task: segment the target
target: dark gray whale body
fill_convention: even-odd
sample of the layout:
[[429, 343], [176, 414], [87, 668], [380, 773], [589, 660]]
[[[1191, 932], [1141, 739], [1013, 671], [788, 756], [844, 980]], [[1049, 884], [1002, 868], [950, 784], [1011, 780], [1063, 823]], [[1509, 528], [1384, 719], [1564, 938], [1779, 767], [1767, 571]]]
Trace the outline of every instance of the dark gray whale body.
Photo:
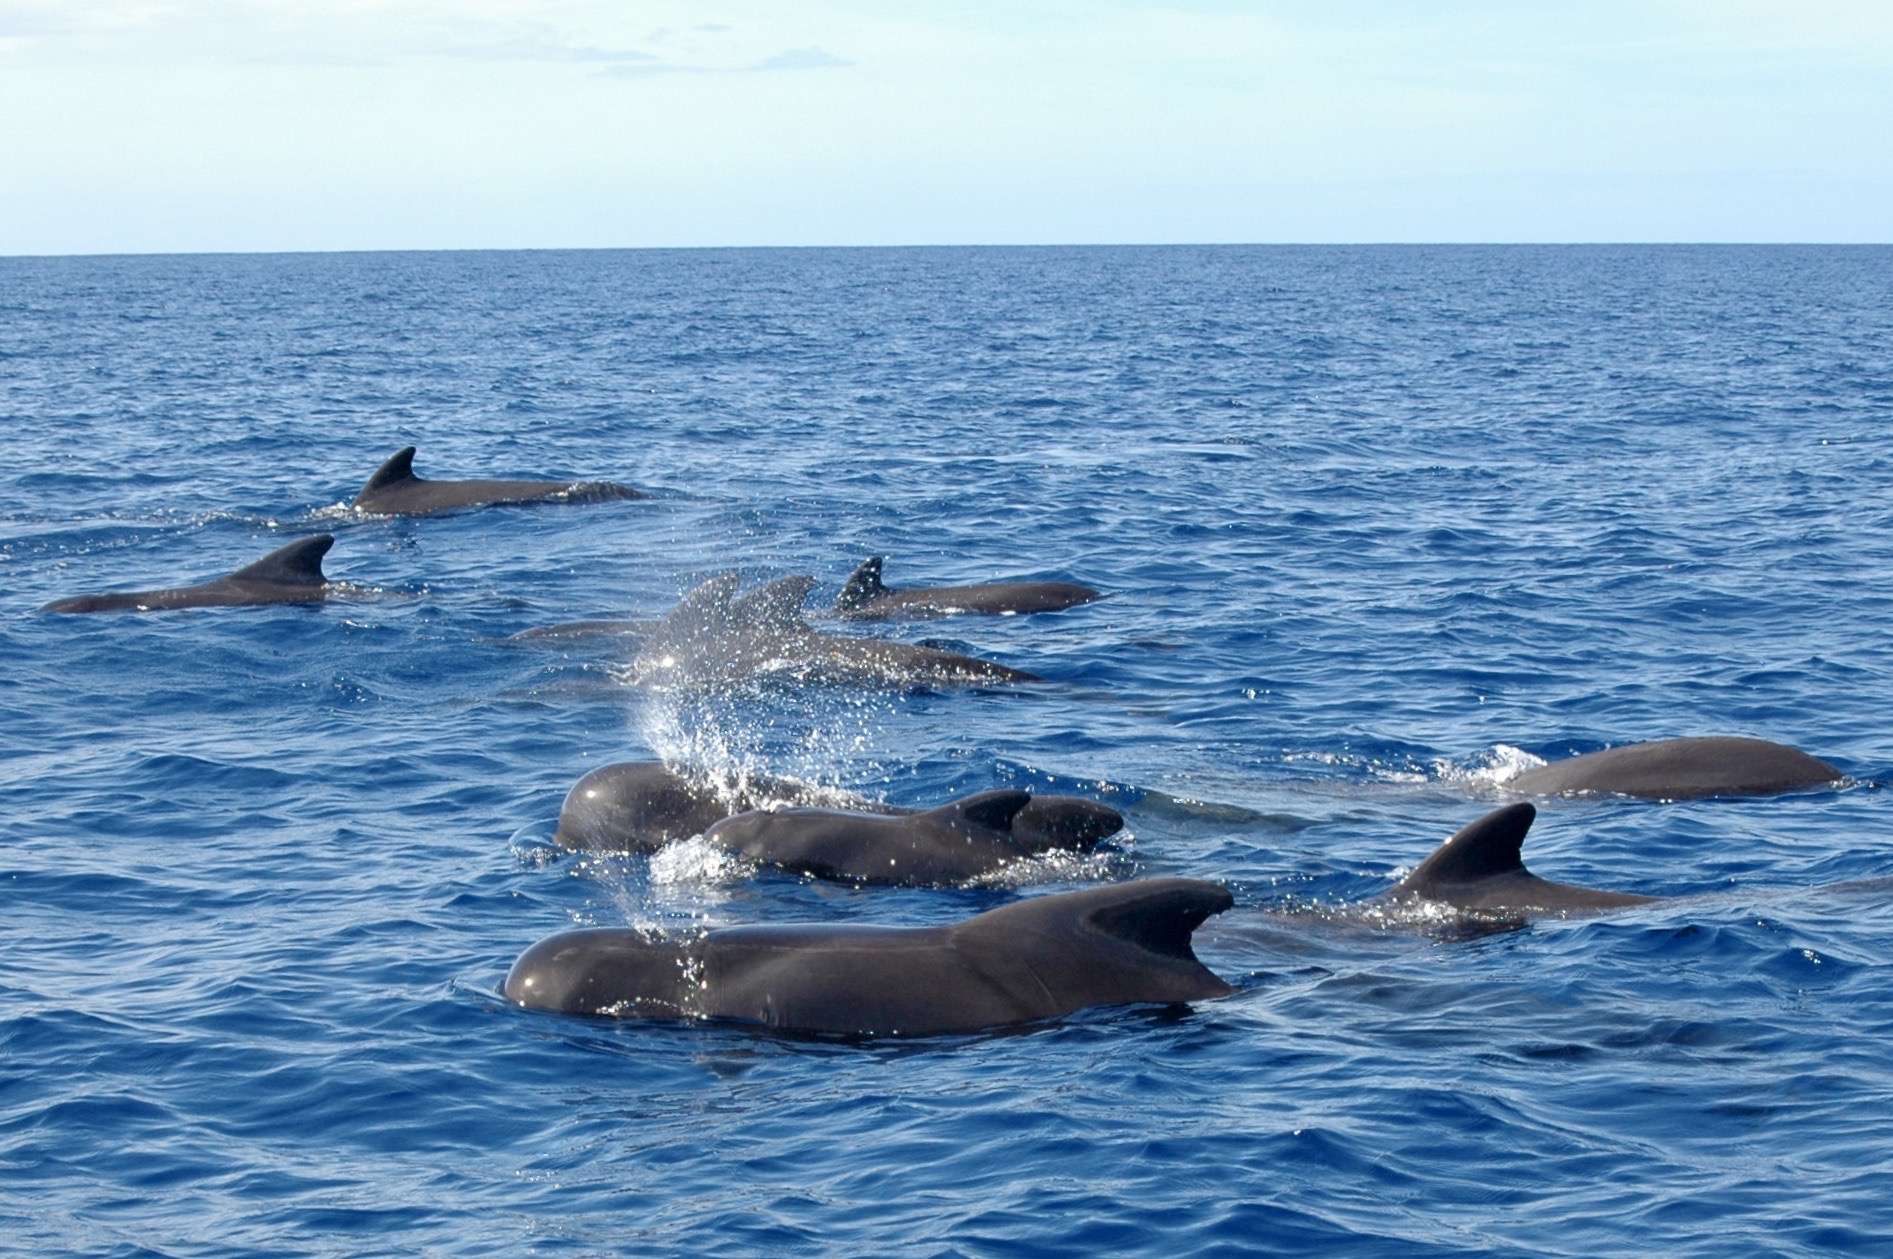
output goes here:
[[956, 885], [999, 871], [1011, 864], [1062, 847], [1090, 849], [1097, 842], [1035, 845], [1022, 841], [1013, 831], [1014, 818], [1034, 801], [1029, 793], [1014, 789], [983, 792], [931, 810], [893, 816], [864, 812], [809, 808], [749, 811], [717, 822], [704, 834], [707, 842], [728, 852], [808, 876], [857, 884]]
[[[707, 782], [690, 780], [658, 762], [619, 762], [587, 772], [566, 794], [554, 840], [565, 847], [578, 850], [651, 852], [669, 842], [703, 834], [722, 819], [767, 806], [840, 805], [855, 812], [902, 816], [912, 811], [824, 791], [803, 783], [757, 776], [737, 788], [720, 791]], [[1035, 795], [1010, 816], [1008, 831], [1012, 843], [1029, 852], [1063, 849], [1088, 850], [1123, 827], [1123, 817], [1109, 807], [1081, 796]]]
[[1075, 583], [1051, 581], [1025, 581], [893, 590], [882, 584], [883, 556], [873, 556], [862, 563], [850, 577], [834, 606], [835, 614], [852, 619], [926, 618], [966, 613], [980, 613], [992, 615], [1027, 614], [1061, 610], [1103, 598], [1100, 591]]
[[739, 926], [679, 938], [611, 927], [570, 931], [541, 940], [523, 953], [504, 980], [504, 997], [528, 1008], [632, 1018], [732, 1021], [772, 1029], [849, 1037], [912, 1036], [970, 1032], [1056, 1017], [1089, 1007], [1141, 1003], [1176, 1004], [1225, 996], [1234, 990], [1196, 960], [1189, 939], [1201, 922], [1231, 906], [1230, 893], [1214, 884], [1182, 879], [1153, 879], [1028, 899], [943, 927], [912, 928], [814, 925]]
[[1394, 902], [1423, 901], [1444, 904], [1472, 913], [1508, 918], [1588, 914], [1652, 903], [1657, 898], [1557, 883], [1534, 876], [1522, 863], [1522, 843], [1537, 813], [1530, 803], [1516, 803], [1489, 813], [1455, 833], [1381, 899]]
[[150, 611], [200, 607], [322, 602], [329, 590], [320, 562], [335, 541], [332, 535], [322, 534], [288, 543], [248, 566], [199, 585], [152, 590], [86, 595], [57, 600], [44, 606], [42, 611], [56, 613], [85, 613], [107, 611]]
[[363, 513], [382, 515], [419, 515], [478, 506], [553, 501], [586, 502], [647, 497], [635, 489], [608, 481], [478, 480], [425, 480], [415, 475], [411, 467], [416, 448], [409, 445], [392, 456], [371, 476], [352, 504]]
[[1769, 795], [1834, 784], [1845, 777], [1838, 769], [1791, 747], [1759, 739], [1739, 737], [1694, 737], [1637, 743], [1582, 755], [1526, 771], [1503, 784], [1506, 790], [1520, 794], [1544, 795], [1581, 792], [1607, 792], [1652, 799], [1693, 799], [1717, 796]]

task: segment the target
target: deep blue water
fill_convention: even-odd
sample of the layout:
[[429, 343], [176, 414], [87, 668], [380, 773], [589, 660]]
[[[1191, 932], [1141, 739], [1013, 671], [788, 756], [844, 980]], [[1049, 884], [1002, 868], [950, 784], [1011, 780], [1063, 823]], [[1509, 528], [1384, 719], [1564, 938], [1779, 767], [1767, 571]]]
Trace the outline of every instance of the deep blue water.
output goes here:
[[[628, 252], [0, 259], [0, 944], [0, 1248], [39, 1254], [1680, 1254], [1893, 1254], [1893, 818], [1879, 781], [1893, 771], [1893, 249], [1404, 247]], [[1239, 907], [1199, 932], [1198, 953], [1241, 991], [1190, 1011], [1108, 1009], [1006, 1034], [856, 1045], [516, 1011], [496, 986], [523, 947], [572, 923], [939, 922], [1086, 880], [1172, 872], [1226, 881]], [[683, 857], [578, 859], [549, 844], [563, 792], [596, 764], [657, 755], [799, 775], [912, 805], [1008, 783], [1098, 794], [1125, 810], [1132, 834], [1106, 859], [1045, 870], [1031, 886], [871, 891], [725, 874]], [[1089, 581], [1113, 597], [1060, 615], [863, 629], [946, 642], [1050, 677], [1030, 692], [772, 693], [721, 705], [627, 687], [610, 650], [529, 651], [502, 640], [522, 628], [601, 614], [656, 615], [708, 573], [815, 574], [827, 595], [865, 554], [886, 553], [891, 584], [1031, 575]], [[1651, 908], [1469, 940], [1272, 910], [1365, 899], [1499, 797], [1493, 783], [1527, 762], [1644, 738], [1715, 732], [1773, 737], [1834, 761], [1862, 785], [1768, 800], [1548, 802], [1525, 853], [1544, 876], [1678, 898]], [[318, 529], [338, 534], [327, 569], [357, 590], [324, 606], [56, 618], [36, 609], [61, 594], [199, 581]], [[423, 475], [610, 476], [652, 490], [651, 500], [364, 521], [342, 508], [381, 459], [412, 441]]]

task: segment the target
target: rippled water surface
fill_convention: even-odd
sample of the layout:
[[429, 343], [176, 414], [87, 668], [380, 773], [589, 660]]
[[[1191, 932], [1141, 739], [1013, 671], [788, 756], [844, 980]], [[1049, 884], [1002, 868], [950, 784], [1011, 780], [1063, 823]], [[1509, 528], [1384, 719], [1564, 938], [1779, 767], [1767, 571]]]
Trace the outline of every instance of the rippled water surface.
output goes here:
[[[33, 1254], [597, 1254], [1886, 1254], [1893, 1232], [1893, 818], [1877, 782], [1893, 770], [1893, 250], [1603, 247], [758, 251], [0, 259], [0, 943], [0, 1247]], [[522, 948], [570, 924], [943, 923], [1026, 896], [1141, 874], [1188, 874], [1229, 884], [1238, 907], [1198, 932], [1198, 953], [1239, 992], [1188, 1011], [1121, 1007], [984, 1036], [846, 1043], [517, 1011], [496, 990]], [[911, 806], [1007, 784], [1091, 794], [1125, 811], [1130, 831], [1102, 854], [963, 889], [853, 890], [740, 870], [687, 847], [653, 859], [569, 856], [550, 841], [565, 789], [598, 764], [642, 757], [801, 777]], [[815, 613], [868, 553], [895, 585], [1027, 576], [1090, 582], [1111, 597], [1061, 614], [848, 628], [982, 655], [1049, 678], [1042, 687], [898, 692], [780, 684], [713, 698], [629, 684], [624, 643], [513, 644], [515, 631], [592, 616], [656, 617], [710, 573], [816, 576]], [[1768, 800], [1547, 802], [1525, 853], [1546, 877], [1675, 898], [1655, 907], [1463, 940], [1347, 914], [1494, 802], [1520, 766], [1641, 738], [1750, 733], [1803, 747], [1845, 769], [1856, 785]], [[344, 596], [323, 605], [65, 617], [37, 611], [57, 596], [201, 581], [320, 530]], [[643, 500], [364, 520], [345, 506], [380, 461], [411, 442], [423, 476], [610, 476], [649, 491]]]

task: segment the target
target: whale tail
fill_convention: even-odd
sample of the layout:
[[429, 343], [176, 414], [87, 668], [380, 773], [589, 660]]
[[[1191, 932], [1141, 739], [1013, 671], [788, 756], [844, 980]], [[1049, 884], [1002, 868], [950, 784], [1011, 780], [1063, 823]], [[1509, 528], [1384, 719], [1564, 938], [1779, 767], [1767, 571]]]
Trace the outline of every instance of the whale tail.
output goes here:
[[862, 562], [851, 575], [837, 599], [833, 609], [838, 612], [846, 612], [855, 610], [888, 592], [882, 581], [883, 556], [872, 556]]
[[230, 574], [230, 580], [289, 586], [322, 586], [328, 582], [322, 568], [322, 558], [334, 544], [334, 535], [322, 534], [297, 540], [275, 550], [253, 563]]
[[397, 452], [381, 465], [365, 484], [355, 500], [358, 505], [364, 497], [400, 483], [418, 479], [411, 468], [417, 447], [407, 446]]

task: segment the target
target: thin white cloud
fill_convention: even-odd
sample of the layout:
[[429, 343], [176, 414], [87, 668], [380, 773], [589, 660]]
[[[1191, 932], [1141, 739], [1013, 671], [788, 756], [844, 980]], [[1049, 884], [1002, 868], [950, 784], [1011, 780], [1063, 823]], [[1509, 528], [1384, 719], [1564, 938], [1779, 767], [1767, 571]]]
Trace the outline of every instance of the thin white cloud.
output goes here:
[[749, 63], [733, 65], [718, 65], [662, 61], [654, 58], [648, 63], [614, 66], [600, 72], [600, 77], [625, 78], [643, 78], [667, 75], [725, 75], [815, 70], [849, 67], [856, 63], [816, 47], [790, 49]]
[[764, 59], [747, 68], [754, 71], [805, 70], [845, 67], [854, 64], [815, 46], [788, 50]]

